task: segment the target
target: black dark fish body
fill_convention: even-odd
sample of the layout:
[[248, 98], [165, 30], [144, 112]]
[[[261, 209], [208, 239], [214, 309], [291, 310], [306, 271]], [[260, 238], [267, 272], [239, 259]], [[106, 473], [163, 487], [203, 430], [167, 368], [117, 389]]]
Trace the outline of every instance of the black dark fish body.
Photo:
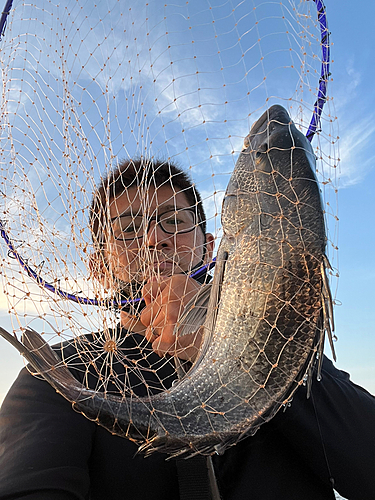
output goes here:
[[[81, 412], [112, 432], [137, 441], [145, 453], [157, 450], [177, 455], [220, 452], [243, 437], [255, 432], [260, 425], [272, 417], [282, 405], [286, 404], [311, 368], [317, 352], [322, 353], [324, 330], [329, 328], [329, 292], [325, 272], [325, 255], [326, 238], [320, 193], [315, 174], [315, 157], [309, 142], [296, 128], [285, 109], [274, 105], [252, 126], [229, 183], [223, 203], [222, 217], [223, 235], [218, 252], [213, 284], [204, 290], [202, 295], [210, 293], [204, 329], [204, 342], [199, 357], [189, 372], [170, 389], [148, 398], [122, 398], [88, 390], [79, 384], [35, 332], [28, 332], [24, 344], [28, 349], [25, 354], [36, 369]], [[188, 324], [194, 323], [194, 307], [190, 307], [183, 321]]]

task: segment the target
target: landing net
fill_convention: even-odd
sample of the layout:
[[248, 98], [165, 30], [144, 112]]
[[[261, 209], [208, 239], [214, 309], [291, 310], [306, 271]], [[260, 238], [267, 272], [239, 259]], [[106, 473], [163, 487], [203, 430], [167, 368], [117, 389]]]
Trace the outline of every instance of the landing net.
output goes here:
[[[327, 252], [332, 265], [331, 286], [335, 291], [337, 230], [336, 181], [338, 160], [337, 127], [333, 101], [325, 89], [331, 77], [327, 71], [328, 32], [323, 20], [324, 6], [311, 0], [282, 2], [193, 0], [168, 3], [158, 1], [144, 2], [62, 0], [57, 3], [41, 0], [34, 4], [21, 1], [8, 2], [4, 9], [0, 53], [2, 81], [0, 132], [0, 200], [2, 292], [2, 313], [11, 318], [14, 336], [20, 340], [25, 329], [34, 329], [61, 354], [63, 364], [73, 369], [84, 385], [96, 391], [134, 397], [153, 394], [170, 387], [175, 367], [174, 357], [158, 357], [142, 335], [134, 335], [118, 328], [121, 301], [139, 299], [125, 309], [136, 318], [142, 307], [141, 296], [145, 282], [178, 273], [192, 274], [210, 259], [197, 229], [203, 225], [198, 200], [191, 187], [175, 188], [173, 164], [187, 172], [201, 196], [207, 219], [207, 232], [213, 235], [217, 247], [222, 235], [220, 219], [221, 205], [226, 186], [251, 125], [274, 103], [285, 107], [300, 130], [312, 140], [328, 230]], [[150, 223], [167, 230], [169, 244], [156, 248], [144, 244], [150, 234]], [[115, 185], [110, 174], [121, 165], [125, 176], [137, 158], [135, 183], [125, 179]], [[158, 160], [157, 172], [166, 168], [166, 179], [159, 181], [149, 165]], [[177, 197], [178, 190], [186, 194], [182, 205]], [[122, 196], [121, 203], [113, 203], [113, 196]]]

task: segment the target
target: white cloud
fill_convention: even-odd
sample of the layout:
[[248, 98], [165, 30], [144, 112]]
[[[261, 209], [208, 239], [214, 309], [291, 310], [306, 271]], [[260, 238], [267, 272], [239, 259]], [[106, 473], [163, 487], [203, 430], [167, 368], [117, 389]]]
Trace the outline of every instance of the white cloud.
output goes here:
[[375, 114], [365, 116], [357, 120], [353, 114], [347, 113], [351, 118], [350, 123], [346, 122], [342, 129], [340, 141], [340, 152], [341, 156], [340, 169], [340, 187], [343, 188], [356, 184], [362, 181], [368, 172], [369, 169], [374, 167], [375, 155], [373, 152], [373, 146], [375, 139]]
[[[356, 65], [356, 60], [352, 57], [346, 61], [345, 73], [338, 82], [334, 79], [333, 83], [334, 91], [335, 107], [338, 113], [349, 111], [347, 106], [352, 107], [359, 88], [362, 82], [362, 76]], [[335, 66], [333, 63], [332, 70], [335, 76]]]

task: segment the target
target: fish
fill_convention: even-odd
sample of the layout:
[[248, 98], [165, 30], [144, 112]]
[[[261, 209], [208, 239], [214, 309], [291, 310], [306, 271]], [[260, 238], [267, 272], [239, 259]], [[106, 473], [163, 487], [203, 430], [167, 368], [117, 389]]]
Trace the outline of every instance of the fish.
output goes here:
[[187, 305], [176, 334], [183, 335], [203, 326], [204, 334], [199, 356], [191, 368], [168, 389], [148, 397], [130, 397], [91, 390], [77, 381], [58, 356], [36, 331], [26, 329], [21, 342], [1, 328], [0, 334], [10, 341], [39, 373], [80, 412], [111, 432], [136, 442], [140, 453], [148, 455], [156, 451], [179, 457], [220, 454], [244, 438], [253, 434], [282, 408], [287, 406], [299, 386], [311, 382], [313, 366], [317, 363], [319, 373], [323, 355], [324, 338], [327, 333], [332, 347], [333, 316], [327, 271], [329, 267], [326, 251], [327, 240], [320, 188], [316, 176], [316, 159], [310, 143], [294, 124], [285, 108], [274, 104], [255, 122], [245, 140], [226, 190], [222, 208], [223, 235], [217, 253], [217, 261], [212, 282], [203, 286], [196, 299]]

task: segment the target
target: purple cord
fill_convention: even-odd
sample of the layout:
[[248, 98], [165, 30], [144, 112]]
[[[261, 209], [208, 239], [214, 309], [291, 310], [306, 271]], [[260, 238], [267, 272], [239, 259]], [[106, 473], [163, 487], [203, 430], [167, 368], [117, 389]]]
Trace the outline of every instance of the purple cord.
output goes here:
[[[113, 299], [106, 299], [102, 300], [76, 296], [62, 290], [41, 278], [37, 272], [26, 262], [17, 251], [5, 230], [4, 223], [0, 219], [0, 235], [4, 240], [9, 250], [8, 255], [12, 257], [18, 261], [22, 268], [31, 278], [35, 280], [38, 285], [57, 295], [62, 298], [84, 305], [102, 306], [104, 305], [108, 307], [118, 308], [130, 304], [139, 302], [144, 299], [140, 298], [131, 300], [124, 299], [120, 301], [117, 301]], [[209, 270], [213, 268], [216, 262], [216, 257], [211, 262], [202, 267], [189, 276], [196, 279], [202, 276]]]

